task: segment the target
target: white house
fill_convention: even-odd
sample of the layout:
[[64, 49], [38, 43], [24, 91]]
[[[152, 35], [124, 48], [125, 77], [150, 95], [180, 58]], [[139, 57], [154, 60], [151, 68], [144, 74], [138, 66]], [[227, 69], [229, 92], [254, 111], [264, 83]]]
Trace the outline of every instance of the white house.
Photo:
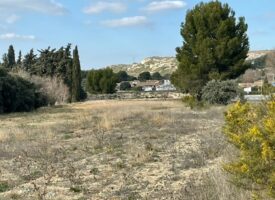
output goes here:
[[176, 89], [173, 84], [172, 84], [170, 80], [164, 80], [162, 84], [157, 86], [156, 87], [156, 91], [175, 91]]
[[153, 91], [155, 91], [157, 86], [161, 84], [161, 82], [157, 80], [148, 80], [144, 82], [140, 82], [136, 85], [139, 87], [142, 87], [142, 90], [146, 92]]
[[246, 92], [248, 94], [252, 92], [252, 87], [246, 87], [245, 89], [244, 87], [244, 92]]

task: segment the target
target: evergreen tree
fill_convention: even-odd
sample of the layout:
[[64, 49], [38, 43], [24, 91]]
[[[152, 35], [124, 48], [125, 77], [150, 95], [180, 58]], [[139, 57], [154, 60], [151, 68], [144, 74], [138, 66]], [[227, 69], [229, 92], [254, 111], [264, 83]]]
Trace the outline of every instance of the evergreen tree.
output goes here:
[[128, 75], [126, 71], [119, 71], [117, 74], [118, 82], [128, 81]]
[[71, 44], [68, 44], [64, 49], [63, 47], [59, 49], [59, 54], [60, 60], [57, 67], [57, 72], [58, 76], [62, 77], [62, 80], [63, 78], [65, 84], [69, 87], [70, 92], [71, 94], [72, 88], [72, 68], [73, 62], [72, 64], [71, 49]]
[[123, 82], [121, 82], [119, 88], [121, 90], [130, 90], [131, 88], [131, 84], [127, 81]]
[[21, 67], [22, 63], [22, 53], [20, 49], [18, 57], [16, 64], [20, 67]]
[[182, 47], [175, 48], [177, 53], [176, 57], [179, 62], [178, 68], [172, 76], [172, 82], [179, 88], [194, 95], [199, 99], [200, 99], [202, 87], [210, 80], [213, 79], [220, 80], [233, 79], [244, 73], [248, 66], [244, 64], [249, 48], [249, 42], [246, 32], [248, 27], [243, 17], [240, 17], [238, 21], [236, 20], [235, 13], [227, 4], [223, 4], [218, 1], [212, 1], [208, 3], [201, 3], [195, 6], [195, 8], [187, 12], [185, 23], [182, 23], [181, 28], [181, 35], [184, 39]]
[[35, 56], [34, 52], [32, 48], [29, 53], [25, 55], [23, 62], [23, 69], [31, 74], [35, 74], [35, 70], [36, 58], [36, 54]]
[[8, 61], [8, 66], [6, 67], [10, 68], [14, 67], [16, 63], [15, 60], [15, 54], [14, 49], [12, 45], [10, 45], [8, 51], [7, 57]]
[[57, 63], [61, 60], [57, 60], [56, 57], [56, 49], [51, 49], [51, 47], [49, 47], [46, 49], [37, 50], [41, 53], [40, 54], [37, 60], [36, 64], [34, 68], [34, 74], [36, 74], [42, 76], [47, 76], [54, 77], [52, 76], [56, 75], [56, 71]]
[[150, 72], [143, 72], [139, 74], [138, 79], [139, 81], [143, 81], [150, 80], [151, 79], [151, 75]]
[[153, 72], [151, 79], [154, 80], [162, 80], [163, 78], [159, 72], [155, 72], [154, 74]]
[[79, 57], [78, 50], [77, 45], [73, 51], [73, 59], [72, 76], [72, 102], [75, 102], [80, 101], [81, 97], [81, 69]]
[[8, 68], [8, 59], [7, 54], [3, 54], [2, 61], [3, 61], [2, 65], [4, 68]]
[[118, 81], [117, 75], [114, 72], [113, 74], [113, 70], [109, 68], [105, 68], [107, 69], [91, 70], [90, 70], [87, 76], [87, 80], [86, 85], [87, 90], [92, 94], [99, 94], [114, 93], [115, 91], [116, 84]]

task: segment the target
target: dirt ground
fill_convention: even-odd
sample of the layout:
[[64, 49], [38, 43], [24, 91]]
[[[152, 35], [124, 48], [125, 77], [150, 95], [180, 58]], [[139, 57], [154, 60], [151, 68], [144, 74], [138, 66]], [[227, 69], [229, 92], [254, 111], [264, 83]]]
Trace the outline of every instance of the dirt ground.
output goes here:
[[50, 108], [43, 108], [31, 113], [20, 113], [0, 116], [0, 199], [22, 199], [26, 200], [41, 199], [65, 200], [70, 199], [80, 200], [89, 199], [125, 199], [129, 200], [140, 199], [152, 199], [213, 200], [224, 199], [228, 200], [249, 199], [247, 193], [236, 189], [233, 185], [228, 182], [228, 178], [222, 170], [222, 163], [232, 155], [232, 151], [222, 134], [223, 116], [226, 107], [213, 107], [199, 111], [193, 111], [186, 107], [179, 101], [143, 101], [139, 100], [125, 101], [109, 100], [107, 101], [93, 101]]

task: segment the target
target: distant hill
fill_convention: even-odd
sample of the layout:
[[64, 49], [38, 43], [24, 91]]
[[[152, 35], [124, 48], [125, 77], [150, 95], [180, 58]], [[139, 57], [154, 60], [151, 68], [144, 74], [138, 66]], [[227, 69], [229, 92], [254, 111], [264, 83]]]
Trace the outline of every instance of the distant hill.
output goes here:
[[[143, 60], [139, 63], [114, 65], [108, 66], [114, 70], [114, 72], [122, 71], [126, 71], [127, 73], [131, 75], [136, 76], [142, 72], [147, 71], [151, 72], [151, 73], [155, 72], [159, 72], [163, 75], [167, 74], [171, 74], [173, 72], [177, 69], [177, 65], [178, 63], [175, 57], [150, 57]], [[275, 51], [267, 50], [263, 50], [265, 51], [253, 51], [249, 52], [248, 56], [247, 61], [253, 64], [254, 68], [266, 68], [268, 73], [272, 72], [275, 73]]]
[[139, 63], [128, 64], [112, 65], [107, 67], [111, 67], [114, 71], [115, 72], [121, 71], [125, 71], [129, 74], [135, 76], [136, 76], [142, 72], [147, 71], [152, 72], [150, 73], [158, 72], [163, 75], [167, 74], [171, 74], [172, 72], [176, 70], [178, 62], [177, 61], [175, 58], [176, 57], [150, 57], [143, 60]]

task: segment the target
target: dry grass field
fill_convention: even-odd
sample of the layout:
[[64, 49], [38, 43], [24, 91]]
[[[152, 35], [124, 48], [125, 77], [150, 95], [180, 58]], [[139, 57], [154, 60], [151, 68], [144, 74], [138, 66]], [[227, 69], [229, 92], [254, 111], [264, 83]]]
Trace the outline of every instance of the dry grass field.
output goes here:
[[64, 200], [69, 199], [81, 200], [88, 199], [104, 199], [108, 200], [123, 199], [131, 200], [138, 199], [149, 199], [216, 200], [234, 200], [249, 199], [248, 194], [237, 189], [227, 181], [227, 177], [221, 169], [222, 163], [233, 154], [232, 148], [228, 145], [221, 132], [225, 107], [214, 107], [200, 111], [193, 111], [176, 101], [93, 101], [50, 108], [43, 108], [32, 113], [21, 113], [0, 116], [0, 200], [21, 199], [25, 200], [42, 199]]

